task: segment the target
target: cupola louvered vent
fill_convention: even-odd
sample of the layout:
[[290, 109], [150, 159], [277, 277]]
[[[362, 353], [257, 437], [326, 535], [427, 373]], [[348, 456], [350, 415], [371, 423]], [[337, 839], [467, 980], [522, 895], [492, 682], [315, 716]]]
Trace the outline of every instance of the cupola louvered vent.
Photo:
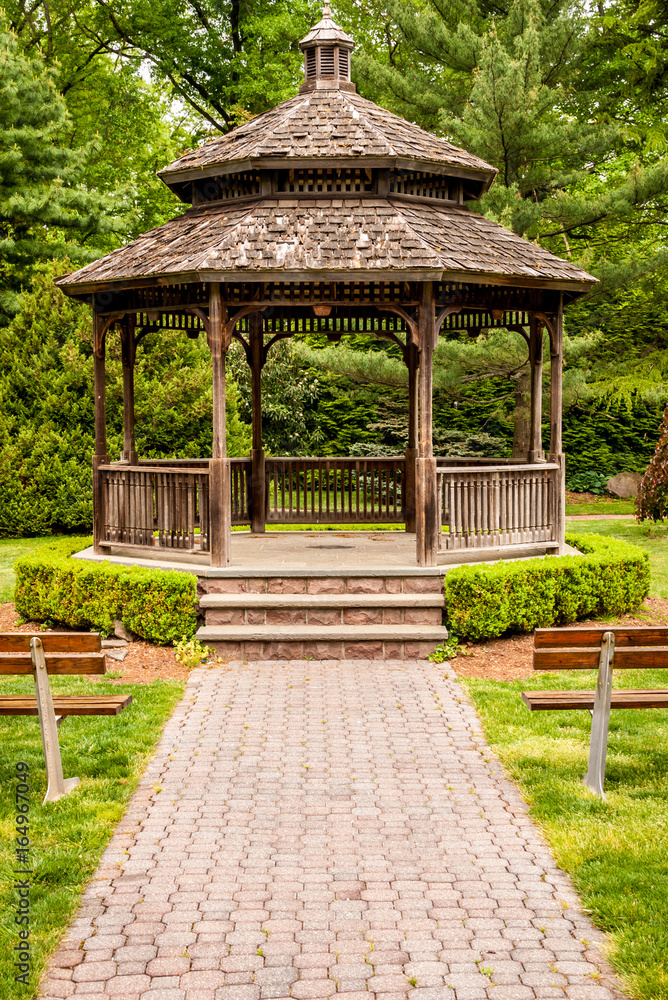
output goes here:
[[348, 79], [349, 77], [349, 52], [345, 49], [339, 48], [338, 52], [339, 76]]
[[315, 78], [316, 74], [316, 49], [314, 48], [306, 51], [306, 78], [309, 79]]
[[320, 49], [320, 73], [321, 77], [334, 77], [334, 47], [324, 47]]

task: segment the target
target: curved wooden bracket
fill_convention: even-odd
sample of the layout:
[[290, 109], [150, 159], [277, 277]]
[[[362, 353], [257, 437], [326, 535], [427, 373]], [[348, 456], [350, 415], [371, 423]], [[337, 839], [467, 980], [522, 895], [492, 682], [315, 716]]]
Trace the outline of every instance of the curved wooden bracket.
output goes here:
[[462, 305], [448, 305], [442, 309], [436, 318], [434, 327], [435, 331], [435, 337], [438, 338], [443, 322], [447, 316], [460, 313], [463, 307]]
[[409, 335], [407, 338], [411, 343], [417, 345], [418, 341], [418, 323], [404, 308], [399, 305], [390, 304], [384, 305], [373, 303], [377, 311], [382, 312], [392, 313], [399, 316], [404, 319], [408, 328]]

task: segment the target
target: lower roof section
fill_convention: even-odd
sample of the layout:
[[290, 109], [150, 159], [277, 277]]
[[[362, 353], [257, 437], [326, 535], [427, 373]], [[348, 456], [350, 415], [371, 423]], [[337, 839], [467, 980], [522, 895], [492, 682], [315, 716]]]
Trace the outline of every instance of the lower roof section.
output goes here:
[[520, 237], [491, 220], [460, 207], [373, 196], [341, 198], [265, 198], [241, 204], [219, 204], [191, 210], [56, 282], [69, 295], [85, 294], [98, 288], [150, 279], [158, 283], [199, 281], [336, 280], [475, 280], [586, 291], [598, 280], [577, 266]]

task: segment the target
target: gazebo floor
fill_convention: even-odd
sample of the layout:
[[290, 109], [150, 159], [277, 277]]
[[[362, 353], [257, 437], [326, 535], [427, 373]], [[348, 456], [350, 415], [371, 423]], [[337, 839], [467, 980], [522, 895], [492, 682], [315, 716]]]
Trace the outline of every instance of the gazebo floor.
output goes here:
[[248, 531], [233, 532], [230, 567], [210, 567], [208, 554], [165, 548], [142, 548], [119, 545], [108, 546], [103, 555], [95, 554], [92, 547], [77, 554], [76, 558], [122, 564], [181, 570], [206, 578], [249, 576], [293, 576], [310, 577], [338, 575], [353, 576], [439, 576], [458, 565], [494, 560], [540, 556], [544, 554], [537, 546], [515, 547], [504, 555], [498, 555], [499, 550], [463, 550], [459, 553], [450, 553], [447, 564], [427, 568], [417, 566], [415, 534], [402, 531], [360, 531], [283, 531], [269, 530], [263, 534], [253, 534]]

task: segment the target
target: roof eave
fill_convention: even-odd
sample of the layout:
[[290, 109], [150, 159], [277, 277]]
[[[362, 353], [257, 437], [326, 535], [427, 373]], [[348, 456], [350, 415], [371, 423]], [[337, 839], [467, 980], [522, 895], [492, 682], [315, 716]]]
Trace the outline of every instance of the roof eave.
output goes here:
[[445, 161], [425, 158], [394, 156], [379, 157], [356, 156], [352, 155], [342, 157], [248, 157], [179, 170], [171, 170], [167, 168], [157, 172], [157, 176], [168, 186], [173, 183], [182, 183], [211, 176], [220, 176], [257, 169], [295, 169], [297, 165], [301, 168], [337, 168], [342, 166], [415, 170], [424, 169], [427, 165], [431, 172], [481, 181], [486, 185], [484, 190], [488, 190], [499, 172], [493, 167], [481, 168], [469, 167]]
[[84, 298], [98, 292], [176, 284], [219, 282], [240, 283], [326, 281], [451, 281], [460, 283], [483, 284], [562, 291], [578, 296], [587, 294], [599, 281], [591, 275], [585, 280], [554, 279], [488, 272], [455, 271], [438, 268], [424, 268], [388, 269], [373, 270], [326, 270], [320, 269], [295, 271], [279, 270], [268, 270], [260, 272], [251, 272], [244, 270], [219, 271], [207, 269], [135, 278], [66, 283], [69, 275], [62, 276], [55, 282], [69, 297]]

